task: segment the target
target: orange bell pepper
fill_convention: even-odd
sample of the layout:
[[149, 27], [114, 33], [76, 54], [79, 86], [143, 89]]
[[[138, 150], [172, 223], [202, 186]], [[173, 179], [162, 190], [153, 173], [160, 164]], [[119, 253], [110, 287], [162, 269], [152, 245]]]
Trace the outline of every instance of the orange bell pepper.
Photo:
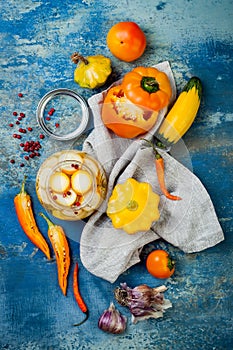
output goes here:
[[106, 127], [110, 129], [117, 135], [124, 138], [133, 138], [137, 136], [145, 133], [151, 129], [157, 120], [158, 114], [156, 111], [151, 110], [137, 106], [127, 99], [122, 85], [118, 85], [109, 89], [103, 103], [101, 116], [102, 120]]
[[136, 105], [157, 111], [167, 106], [169, 103], [172, 93], [170, 82], [166, 74], [153, 67], [136, 67], [130, 72], [125, 75], [122, 82], [122, 89], [124, 90], [126, 98]]

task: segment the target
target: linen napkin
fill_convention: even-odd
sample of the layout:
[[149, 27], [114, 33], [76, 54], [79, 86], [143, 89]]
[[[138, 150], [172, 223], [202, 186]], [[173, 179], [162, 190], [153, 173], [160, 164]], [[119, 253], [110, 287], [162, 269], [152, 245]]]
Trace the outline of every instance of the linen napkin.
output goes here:
[[[102, 165], [108, 177], [107, 197], [100, 207], [88, 220], [83, 230], [80, 241], [80, 256], [83, 264], [91, 273], [112, 283], [127, 269], [140, 261], [139, 255], [144, 245], [161, 238], [187, 253], [197, 252], [213, 246], [222, 241], [224, 236], [216, 215], [211, 199], [199, 179], [189, 170], [167, 153], [163, 151], [159, 151], [164, 159], [166, 184], [170, 192], [174, 193], [183, 199], [179, 201], [173, 201], [168, 199], [161, 193], [156, 174], [153, 151], [151, 147], [147, 147], [146, 142], [139, 137], [132, 140], [118, 137], [104, 126], [101, 120], [101, 107], [106, 91], [91, 97], [88, 102], [93, 114], [94, 122], [94, 128], [84, 143], [83, 150], [95, 157]], [[149, 182], [152, 186], [153, 190], [160, 195], [160, 219], [152, 224], [151, 230], [145, 232], [139, 232], [133, 235], [129, 235], [122, 230], [115, 229], [106, 214], [108, 200], [116, 183], [122, 183], [130, 176], [141, 182]], [[176, 88], [172, 72], [169, 63], [166, 61], [154, 66], [160, 70], [165, 72], [169, 77], [173, 93], [171, 103], [176, 97]], [[150, 139], [159, 126], [167, 110], [163, 109], [159, 113], [156, 125], [143, 138]]]

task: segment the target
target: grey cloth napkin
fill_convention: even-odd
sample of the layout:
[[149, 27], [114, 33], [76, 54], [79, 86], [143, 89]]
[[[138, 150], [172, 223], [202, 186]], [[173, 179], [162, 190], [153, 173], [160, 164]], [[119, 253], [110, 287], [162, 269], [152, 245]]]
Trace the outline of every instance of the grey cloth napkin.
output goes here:
[[[132, 140], [121, 138], [115, 135], [104, 126], [101, 120], [101, 104], [106, 92], [92, 96], [88, 101], [94, 117], [94, 129], [85, 141], [82, 149], [95, 157], [102, 164], [108, 177], [107, 197], [100, 207], [89, 219], [82, 232], [80, 243], [80, 256], [83, 264], [91, 273], [112, 283], [127, 269], [140, 261], [139, 255], [144, 245], [161, 238], [173, 245], [188, 253], [197, 252], [213, 246], [222, 241], [224, 236], [216, 215], [211, 199], [199, 179], [189, 170], [167, 153], [160, 151], [165, 163], [165, 170], [166, 184], [169, 190], [183, 199], [179, 201], [173, 201], [168, 199], [161, 193], [156, 174], [153, 151], [139, 137]], [[129, 235], [122, 230], [115, 229], [106, 214], [108, 200], [116, 183], [122, 183], [130, 176], [141, 182], [149, 182], [152, 186], [153, 190], [161, 196], [159, 205], [160, 219], [154, 223], [148, 232], [139, 232], [133, 235]], [[172, 72], [169, 63], [166, 61], [154, 66], [160, 70], [166, 72], [170, 80], [173, 92], [172, 101], [174, 101], [176, 94], [176, 88]], [[160, 124], [166, 112], [166, 108], [160, 112], [155, 126], [143, 137], [150, 139]]]

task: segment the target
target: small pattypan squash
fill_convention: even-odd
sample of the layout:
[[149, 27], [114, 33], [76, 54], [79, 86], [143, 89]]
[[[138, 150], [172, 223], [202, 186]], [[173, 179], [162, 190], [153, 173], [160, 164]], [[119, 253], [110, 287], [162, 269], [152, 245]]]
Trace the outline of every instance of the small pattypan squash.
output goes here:
[[90, 56], [85, 58], [78, 53], [76, 51], [71, 57], [72, 60], [77, 66], [74, 72], [74, 81], [82, 87], [92, 89], [97, 88], [103, 85], [112, 71], [111, 67], [111, 63], [110, 59], [102, 55]]
[[107, 209], [107, 214], [112, 221], [113, 226], [118, 229], [122, 229], [129, 234], [133, 234], [140, 231], [146, 231], [150, 229], [152, 222], [158, 220], [160, 216], [158, 208], [160, 198], [158, 194], [154, 193], [150, 184], [145, 182], [139, 182], [132, 178], [128, 178], [125, 183], [116, 185], [109, 199]]

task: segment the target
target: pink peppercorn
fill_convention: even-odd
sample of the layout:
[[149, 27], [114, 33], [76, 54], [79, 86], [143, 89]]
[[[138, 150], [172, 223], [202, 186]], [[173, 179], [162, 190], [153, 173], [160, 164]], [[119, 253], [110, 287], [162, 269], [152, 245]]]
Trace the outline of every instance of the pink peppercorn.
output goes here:
[[12, 159], [11, 158], [10, 163], [14, 164], [16, 162], [14, 161], [16, 160]]
[[27, 130], [31, 132], [33, 129], [30, 127], [28, 127]]
[[40, 134], [39, 137], [40, 139], [44, 139], [45, 136], [42, 134]]
[[15, 125], [12, 123], [10, 123], [9, 126], [12, 127]]
[[18, 93], [18, 97], [22, 98], [23, 96], [23, 94], [22, 93]]
[[25, 114], [21, 112], [20, 115], [20, 117], [24, 118], [25, 116]]
[[59, 123], [55, 123], [55, 127], [57, 128], [61, 125]]
[[19, 115], [18, 114], [15, 110], [12, 114], [15, 116]]

